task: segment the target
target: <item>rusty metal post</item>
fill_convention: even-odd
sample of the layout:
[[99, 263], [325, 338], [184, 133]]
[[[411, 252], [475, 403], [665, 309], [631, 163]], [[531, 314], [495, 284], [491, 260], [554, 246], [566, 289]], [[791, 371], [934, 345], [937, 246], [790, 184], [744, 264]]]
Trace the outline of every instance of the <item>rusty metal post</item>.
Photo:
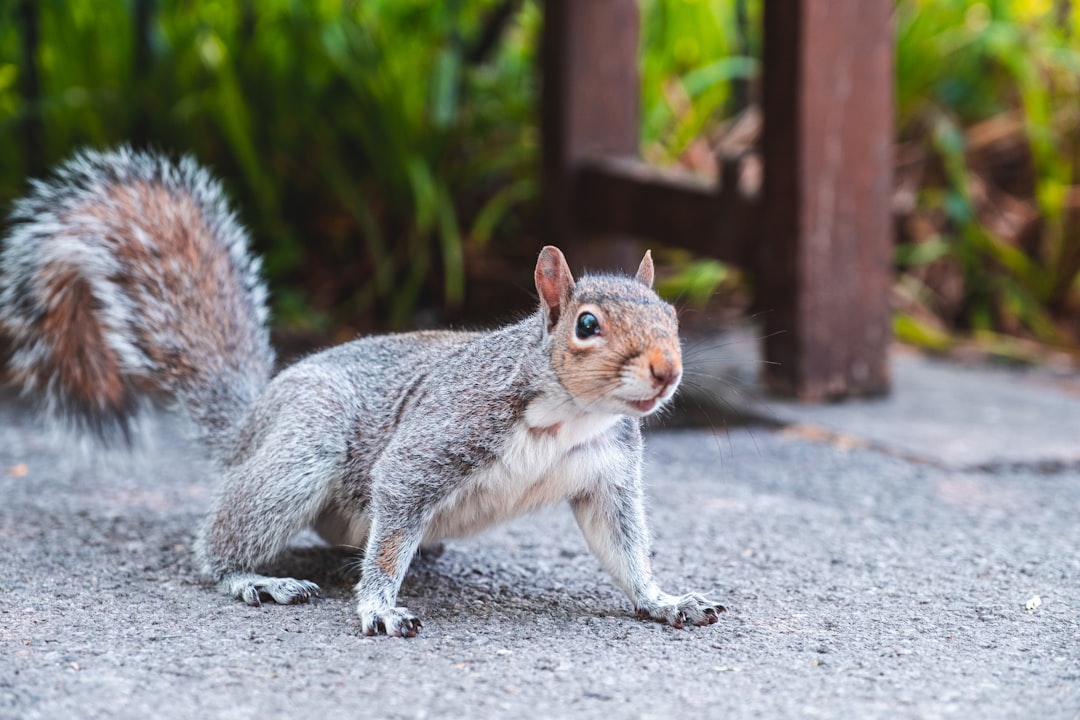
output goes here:
[[887, 349], [891, 337], [889, 304], [892, 249], [890, 210], [893, 110], [893, 0], [766, 0], [764, 12], [763, 145], [764, 168], [762, 240], [757, 260], [760, 306], [765, 315], [765, 359], [779, 364], [764, 366], [764, 382], [770, 390], [810, 401], [886, 393], [889, 388]]

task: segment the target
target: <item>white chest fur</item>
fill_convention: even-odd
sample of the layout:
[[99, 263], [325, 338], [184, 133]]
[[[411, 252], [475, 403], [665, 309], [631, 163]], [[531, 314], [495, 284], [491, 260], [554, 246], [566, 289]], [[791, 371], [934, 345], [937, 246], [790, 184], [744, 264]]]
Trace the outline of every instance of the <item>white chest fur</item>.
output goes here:
[[579, 494], [619, 465], [619, 451], [612, 437], [615, 423], [621, 418], [617, 415], [582, 414], [562, 403], [541, 400], [530, 405], [523, 421], [512, 430], [494, 463], [471, 478], [469, 483], [451, 496], [437, 514], [424, 540], [432, 543], [440, 538], [471, 535], [504, 520], [518, 516], [543, 505], [560, 501]]

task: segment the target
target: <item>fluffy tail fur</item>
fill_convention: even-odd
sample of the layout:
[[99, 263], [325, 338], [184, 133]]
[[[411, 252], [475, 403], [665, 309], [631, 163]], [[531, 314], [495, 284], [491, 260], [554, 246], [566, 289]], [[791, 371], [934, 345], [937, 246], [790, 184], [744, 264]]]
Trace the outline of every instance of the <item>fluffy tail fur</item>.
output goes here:
[[83, 152], [63, 165], [47, 180], [34, 182], [29, 196], [15, 204], [9, 233], [0, 252], [0, 322], [13, 340], [11, 371], [27, 390], [41, 392], [50, 411], [105, 440], [130, 439], [132, 423], [149, 392], [164, 391], [176, 397], [193, 418], [211, 447], [217, 447], [268, 382], [274, 361], [266, 326], [266, 290], [260, 279], [260, 262], [250, 254], [247, 234], [227, 206], [220, 184], [188, 157], [175, 164], [162, 156], [122, 149], [110, 152]]

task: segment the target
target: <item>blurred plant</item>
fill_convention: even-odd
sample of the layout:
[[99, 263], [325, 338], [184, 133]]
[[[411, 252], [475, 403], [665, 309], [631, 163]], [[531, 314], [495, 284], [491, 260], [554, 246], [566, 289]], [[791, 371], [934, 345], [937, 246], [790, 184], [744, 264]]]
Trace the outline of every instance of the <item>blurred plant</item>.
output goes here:
[[[224, 178], [268, 263], [279, 322], [290, 326], [407, 325], [426, 306], [454, 314], [464, 298], [465, 256], [503, 249], [522, 234], [536, 195], [535, 64], [542, 3], [537, 0], [315, 0], [303, 4], [292, 0], [132, 0], [114, 4], [87, 0], [12, 0], [0, 4], [0, 199], [3, 205], [25, 190], [25, 181], [80, 147], [132, 142], [195, 155]], [[897, 336], [925, 347], [946, 350], [967, 336], [1002, 354], [1027, 353], [1026, 341], [1076, 348], [1080, 338], [1080, 5], [1069, 0], [896, 0], [897, 213]], [[762, 0], [642, 0], [642, 153], [651, 160], [714, 175], [715, 154], [732, 116], [754, 102]], [[716, 263], [695, 264], [686, 253], [668, 253], [679, 269], [665, 280], [664, 291], [696, 303], [739, 281]]]
[[[19, 1], [0, 6], [0, 129], [0, 202], [22, 193], [26, 174], [39, 172], [81, 146], [132, 142], [195, 155], [224, 177], [268, 262], [279, 323], [321, 326], [373, 316], [394, 327], [410, 323], [427, 293], [438, 292], [434, 303], [453, 312], [463, 303], [465, 245], [486, 243], [513, 232], [513, 210], [534, 197], [533, 56], [541, 15], [532, 0], [453, 0], [435, 5], [419, 0], [220, 1], [136, 0], [125, 3]], [[39, 87], [29, 88], [26, 81], [36, 75]]]
[[903, 273], [897, 294], [900, 306], [895, 327], [900, 338], [935, 349], [951, 346], [950, 328], [965, 330], [993, 351], [1014, 355], [1017, 345], [1003, 340], [1002, 332], [1057, 346], [1077, 344], [1080, 302], [1080, 190], [1077, 186], [1080, 108], [1080, 10], [1066, 0], [998, 0], [984, 3], [965, 0], [899, 0], [897, 7], [897, 58], [898, 184], [897, 205], [902, 223], [897, 259]]
[[[980, 349], [1009, 357], [1029, 357], [1037, 345], [1076, 348], [1080, 341], [1080, 5], [1069, 0], [896, 0], [897, 189], [894, 197], [898, 231], [895, 330], [899, 338], [931, 350], [946, 350], [973, 340]], [[761, 0], [643, 0], [644, 154], [653, 161], [678, 164], [709, 176], [715, 175], [715, 154], [733, 125], [726, 119], [752, 101], [760, 47]], [[700, 299], [730, 280], [714, 263], [689, 261], [665, 286], [670, 293]]]
[[760, 53], [760, 23], [762, 0], [642, 0], [642, 131], [643, 153], [648, 159], [662, 163], [681, 162], [695, 170], [709, 171], [713, 168], [696, 167], [694, 149], [708, 148], [711, 138], [722, 122], [750, 104], [750, 83], [757, 76]]
[[[660, 164], [677, 164], [688, 170], [714, 179], [717, 175], [716, 146], [726, 130], [728, 119], [747, 108], [752, 101], [753, 85], [759, 72], [762, 0], [641, 0], [642, 154], [649, 161]], [[657, 285], [661, 294], [681, 305], [701, 309], [713, 301], [744, 305], [731, 299], [745, 294], [744, 276], [733, 267], [712, 259], [701, 259], [683, 251], [669, 250], [662, 257], [670, 272]]]

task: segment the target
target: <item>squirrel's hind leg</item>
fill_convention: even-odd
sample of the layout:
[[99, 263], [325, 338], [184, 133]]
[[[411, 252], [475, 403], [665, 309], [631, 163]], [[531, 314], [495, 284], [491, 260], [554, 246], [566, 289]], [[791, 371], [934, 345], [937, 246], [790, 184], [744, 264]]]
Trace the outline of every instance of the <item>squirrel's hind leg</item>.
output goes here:
[[295, 535], [313, 524], [329, 504], [342, 472], [342, 452], [336, 450], [326, 433], [318, 440], [311, 438], [320, 430], [287, 424], [275, 426], [259, 446], [249, 450], [245, 459], [224, 468], [224, 477], [212, 509], [202, 527], [195, 544], [196, 557], [206, 578], [217, 583], [220, 590], [251, 605], [260, 605], [262, 600], [272, 600], [280, 604], [302, 603], [319, 594], [319, 586], [307, 580], [257, 575], [257, 570], [276, 559]]
[[318, 585], [310, 581], [291, 578], [281, 578], [265, 576], [252, 573], [233, 573], [224, 577], [218, 585], [224, 594], [240, 599], [249, 605], [260, 606], [263, 599], [270, 599], [279, 604], [290, 604], [305, 603], [320, 595], [321, 591]]
[[247, 497], [244, 505], [238, 506], [220, 498], [217, 508], [206, 521], [196, 541], [196, 555], [204, 576], [216, 583], [220, 592], [257, 607], [266, 599], [281, 604], [305, 603], [321, 594], [319, 586], [308, 580], [285, 577], [274, 577], [255, 573], [255, 569], [274, 560], [296, 534], [310, 523], [310, 516], [296, 508], [271, 507], [265, 502], [266, 496]]
[[286, 577], [273, 577], [255, 573], [255, 569], [273, 561], [280, 554], [295, 535], [311, 523], [314, 512], [304, 507], [318, 504], [313, 497], [306, 500], [295, 496], [292, 503], [275, 502], [272, 493], [243, 492], [245, 483], [230, 479], [220, 494], [214, 510], [203, 525], [195, 546], [197, 559], [205, 576], [216, 583], [220, 591], [253, 606], [261, 605], [263, 600], [272, 600], [279, 604], [304, 603], [321, 594], [318, 585], [311, 581]]

